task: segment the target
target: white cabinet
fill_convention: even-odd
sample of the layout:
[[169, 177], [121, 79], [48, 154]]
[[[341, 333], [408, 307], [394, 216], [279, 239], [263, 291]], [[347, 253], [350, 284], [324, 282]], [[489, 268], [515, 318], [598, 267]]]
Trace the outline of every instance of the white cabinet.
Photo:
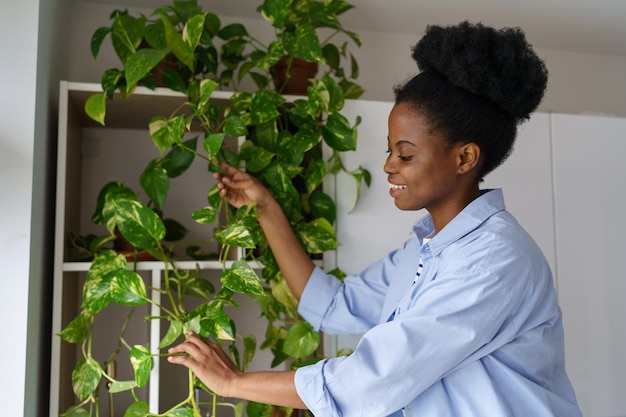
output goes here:
[[626, 166], [622, 157], [626, 154], [626, 119], [621, 118], [554, 114], [552, 118], [554, 155], [555, 213], [558, 289], [564, 318], [568, 372], [574, 384], [584, 415], [590, 417], [626, 416], [626, 301], [626, 219], [624, 215], [626, 207]]
[[[564, 318], [567, 370], [576, 391], [583, 414], [587, 417], [626, 417], [626, 326], [622, 321], [626, 315], [626, 255], [626, 220], [623, 214], [626, 207], [625, 164], [622, 159], [626, 152], [626, 119], [537, 113], [520, 127], [514, 151], [508, 160], [485, 178], [482, 188], [503, 188], [507, 207], [538, 243], [552, 267]], [[351, 178], [339, 177], [337, 181], [338, 217], [337, 222], [338, 239], [343, 244], [337, 251], [337, 265], [348, 273], [356, 273], [407, 239], [410, 227], [424, 212], [399, 212], [388, 195], [386, 176], [383, 171], [387, 141], [387, 117], [393, 103], [356, 101], [347, 103], [345, 112], [351, 117], [362, 115], [357, 151], [345, 156], [349, 166], [363, 164], [372, 174], [372, 188], [363, 191], [361, 202], [351, 213], [346, 213], [354, 198], [348, 186]], [[358, 335], [327, 338], [326, 347], [330, 353], [341, 347], [353, 348], [358, 341]]]

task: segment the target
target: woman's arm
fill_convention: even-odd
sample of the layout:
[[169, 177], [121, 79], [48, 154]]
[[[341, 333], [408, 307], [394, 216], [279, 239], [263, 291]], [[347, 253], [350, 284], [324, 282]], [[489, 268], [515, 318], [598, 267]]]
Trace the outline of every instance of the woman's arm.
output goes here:
[[244, 205], [256, 205], [260, 223], [280, 269], [288, 285], [298, 300], [299, 300], [310, 276], [314, 268], [314, 264], [297, 239], [281, 207], [264, 186], [250, 175], [222, 162], [223, 175], [216, 174], [221, 197], [234, 206], [238, 208]]
[[241, 372], [220, 347], [208, 342], [194, 334], [190, 334], [187, 340], [181, 344], [169, 350], [168, 362], [186, 366], [216, 394], [227, 397], [232, 397], [269, 404], [300, 409], [307, 408], [296, 392], [294, 380], [295, 371]]

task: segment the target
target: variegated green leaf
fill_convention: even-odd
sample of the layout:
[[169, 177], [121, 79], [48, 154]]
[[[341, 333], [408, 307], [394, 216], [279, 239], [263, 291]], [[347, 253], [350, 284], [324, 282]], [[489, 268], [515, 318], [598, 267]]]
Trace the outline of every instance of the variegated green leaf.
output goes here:
[[225, 137], [225, 133], [216, 133], [214, 134], [210, 134], [205, 136], [204, 143], [204, 149], [209, 153], [209, 158], [213, 159], [217, 158], [217, 156], [221, 147]]
[[170, 320], [170, 325], [165, 335], [160, 342], [158, 348], [161, 349], [171, 345], [182, 333], [183, 329], [183, 323], [178, 320]]
[[110, 283], [113, 275], [118, 271], [126, 270], [127, 263], [125, 258], [111, 250], [108, 250], [96, 256], [87, 274], [87, 278], [83, 287], [83, 306], [90, 314], [96, 314], [105, 308], [112, 300]]
[[340, 151], [351, 151], [356, 150], [357, 134], [356, 127], [352, 127], [346, 117], [337, 112], [333, 112], [328, 117], [322, 133], [325, 141], [331, 148]]
[[147, 301], [147, 295], [145, 285], [143, 279], [136, 272], [127, 270], [120, 270], [111, 278], [111, 294], [113, 301], [119, 304], [134, 306], [144, 305]]
[[293, 293], [289, 287], [284, 279], [280, 279], [280, 280], [272, 285], [271, 292], [273, 297], [290, 310], [295, 311], [297, 310], [298, 302]]
[[147, 383], [151, 371], [154, 365], [154, 360], [149, 350], [146, 346], [136, 345], [131, 349], [130, 356], [130, 360], [135, 374], [135, 378], [138, 387], [143, 387]]
[[182, 38], [185, 43], [190, 50], [195, 50], [200, 40], [202, 33], [205, 21], [206, 13], [193, 15], [186, 23], [183, 29]]
[[336, 249], [339, 245], [336, 240], [334, 232], [326, 228], [324, 224], [329, 224], [327, 220], [323, 219], [317, 219], [317, 224], [313, 223], [300, 223], [295, 226], [295, 231], [299, 239], [308, 253], [316, 254], [326, 252], [326, 251]]
[[321, 159], [314, 159], [309, 164], [306, 170], [305, 175], [305, 181], [307, 192], [311, 193], [318, 187], [322, 184], [326, 175], [326, 163]]
[[245, 225], [238, 223], [234, 223], [221, 230], [215, 232], [215, 236], [218, 241], [224, 245], [236, 246], [244, 248], [254, 248], [257, 242]]
[[125, 64], [125, 73], [127, 86], [134, 86], [142, 79], [160, 62], [164, 59], [169, 52], [169, 48], [157, 49], [147, 48], [143, 48], [129, 56]]
[[320, 41], [316, 31], [310, 24], [302, 24], [297, 27], [295, 33], [288, 32], [284, 34], [284, 46], [286, 51], [291, 55], [295, 57], [306, 61], [324, 63], [324, 59]]
[[172, 52], [183, 64], [193, 72], [195, 68], [195, 63], [194, 48], [192, 48], [186, 43], [173, 25], [168, 16], [162, 14], [161, 19], [164, 26], [166, 41]]
[[85, 310], [83, 310], [57, 335], [63, 340], [70, 343], [79, 343], [85, 340], [89, 329], [93, 321], [93, 315]]
[[142, 401], [136, 401], [129, 406], [125, 412], [123, 417], [147, 417], [150, 413], [149, 406], [146, 402]]
[[223, 272], [221, 278], [221, 282], [225, 286], [233, 291], [245, 294], [258, 295], [264, 294], [264, 291], [260, 281], [256, 273], [248, 263], [243, 261], [234, 261], [231, 268]]
[[197, 223], [204, 224], [211, 224], [215, 221], [217, 212], [216, 212], [215, 208], [211, 207], [204, 207], [203, 209], [197, 210], [192, 213], [192, 217]]
[[194, 413], [192, 409], [184, 407], [180, 408], [178, 408], [174, 410], [168, 412], [164, 417], [194, 417]]
[[181, 144], [183, 135], [185, 133], [186, 121], [184, 116], [178, 116], [171, 119], [167, 119], [161, 116], [157, 116], [152, 118], [149, 124], [149, 132], [153, 141], [161, 153], [165, 152], [168, 149], [175, 144]]
[[91, 358], [82, 358], [77, 364], [72, 373], [72, 383], [73, 391], [80, 401], [84, 400], [92, 394], [97, 389], [102, 377], [102, 369], [98, 363]]
[[133, 381], [113, 381], [110, 386], [109, 389], [109, 393], [113, 394], [121, 392], [130, 390], [136, 387], [137, 385], [136, 380], [131, 380]]
[[205, 337], [212, 336], [221, 340], [235, 340], [234, 330], [230, 319], [226, 313], [221, 310], [212, 310], [207, 317], [201, 317], [199, 321], [200, 330], [200, 334]]
[[125, 200], [114, 200], [108, 199], [103, 210], [105, 217], [110, 218], [114, 218], [118, 228], [124, 237], [134, 246], [139, 249], [151, 249], [156, 247], [159, 241], [163, 239], [166, 231], [163, 222], [157, 214], [151, 209], [137, 201]]

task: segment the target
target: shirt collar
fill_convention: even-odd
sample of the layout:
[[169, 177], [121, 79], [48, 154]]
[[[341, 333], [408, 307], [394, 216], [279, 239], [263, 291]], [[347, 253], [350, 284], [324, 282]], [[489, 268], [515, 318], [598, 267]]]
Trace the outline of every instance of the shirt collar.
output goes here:
[[[490, 217], [500, 211], [505, 210], [505, 206], [502, 189], [493, 189], [491, 190], [481, 190], [481, 195], [469, 204], [456, 216], [436, 235], [427, 243], [433, 256], [437, 256], [442, 251], [449, 245], [458, 240], [472, 231]], [[428, 214], [416, 222], [413, 226], [412, 232], [417, 236], [421, 244], [424, 238], [432, 233], [434, 229], [434, 224], [431, 216]]]

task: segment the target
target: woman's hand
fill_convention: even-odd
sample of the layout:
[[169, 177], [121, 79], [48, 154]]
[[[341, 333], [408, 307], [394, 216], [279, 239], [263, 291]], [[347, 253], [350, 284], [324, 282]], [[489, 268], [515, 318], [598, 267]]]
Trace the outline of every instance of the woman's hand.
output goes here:
[[237, 208], [245, 205], [250, 207], [256, 203], [257, 211], [262, 212], [264, 208], [274, 200], [269, 191], [256, 179], [250, 175], [222, 161], [220, 165], [224, 174], [217, 173], [214, 175], [217, 180], [221, 198]]
[[170, 363], [179, 364], [187, 367], [211, 390], [221, 396], [231, 396], [232, 392], [231, 388], [236, 378], [240, 377], [244, 373], [236, 367], [232, 361], [220, 347], [203, 339], [191, 332], [186, 341], [175, 347], [169, 349], [168, 353], [172, 355], [167, 358]]

